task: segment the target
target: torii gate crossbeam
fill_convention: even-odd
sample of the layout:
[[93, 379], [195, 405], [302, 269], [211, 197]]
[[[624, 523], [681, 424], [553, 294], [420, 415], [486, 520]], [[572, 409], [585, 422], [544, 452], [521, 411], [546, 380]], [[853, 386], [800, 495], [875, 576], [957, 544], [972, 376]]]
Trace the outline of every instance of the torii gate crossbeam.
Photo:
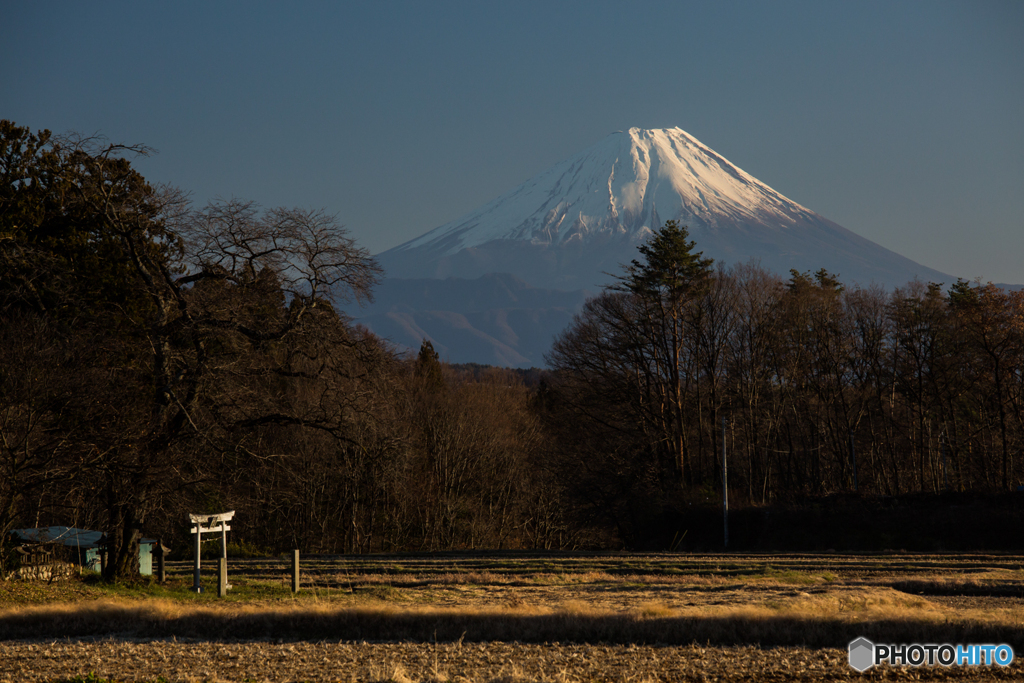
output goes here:
[[[190, 521], [193, 526], [191, 533], [195, 535], [194, 554], [194, 580], [192, 591], [198, 593], [202, 593], [201, 578], [201, 536], [205, 533], [221, 533], [221, 556], [226, 562], [226, 532], [231, 528], [225, 523], [233, 518], [235, 511], [228, 512], [211, 515], [207, 514], [189, 514]], [[208, 526], [203, 526], [204, 522]]]

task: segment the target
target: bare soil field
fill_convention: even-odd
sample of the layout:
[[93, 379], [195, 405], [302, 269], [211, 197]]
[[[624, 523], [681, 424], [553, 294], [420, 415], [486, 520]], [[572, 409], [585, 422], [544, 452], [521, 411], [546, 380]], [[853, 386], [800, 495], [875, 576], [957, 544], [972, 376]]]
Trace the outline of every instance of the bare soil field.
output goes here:
[[167, 583], [108, 587], [89, 579], [49, 584], [13, 581], [0, 583], [0, 681], [62, 681], [89, 675], [117, 681], [510, 681], [851, 680], [1014, 680], [1024, 677], [1021, 665], [972, 667], [875, 667], [862, 676], [847, 665], [846, 643], [860, 635], [881, 643], [1007, 643], [1024, 653], [1024, 557], [998, 554], [918, 555], [641, 555], [504, 553], [303, 558], [303, 590], [292, 595], [285, 558], [230, 560], [232, 591], [226, 599], [216, 599], [212, 565], [205, 569], [207, 593], [191, 594], [191, 567], [186, 563], [173, 563]]
[[247, 643], [102, 640], [97, 642], [72, 642], [16, 643], [0, 659], [6, 673], [0, 673], [0, 682], [68, 680], [69, 675], [103, 671], [103, 677], [116, 680], [219, 681], [362, 681], [406, 683], [410, 681], [485, 681], [501, 683], [596, 681], [824, 681], [873, 680], [1008, 681], [1020, 679], [1020, 669], [910, 668], [881, 667], [860, 675], [847, 665], [845, 650], [831, 649], [731, 647], [507, 643], [449, 644], [385, 643]]

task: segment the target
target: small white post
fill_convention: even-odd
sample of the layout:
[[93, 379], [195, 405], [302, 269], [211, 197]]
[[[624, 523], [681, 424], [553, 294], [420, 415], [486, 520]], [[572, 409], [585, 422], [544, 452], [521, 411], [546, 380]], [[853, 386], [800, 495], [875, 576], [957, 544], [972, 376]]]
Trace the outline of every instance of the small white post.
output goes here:
[[218, 597], [222, 598], [226, 596], [229, 587], [227, 581], [227, 561], [225, 557], [219, 558], [218, 575]]
[[231, 588], [231, 584], [227, 580], [227, 572], [226, 568], [227, 554], [227, 550], [226, 533], [228, 528], [225, 521], [221, 519], [220, 523], [221, 531], [221, 559], [224, 565], [223, 576], [224, 588], [225, 592]]

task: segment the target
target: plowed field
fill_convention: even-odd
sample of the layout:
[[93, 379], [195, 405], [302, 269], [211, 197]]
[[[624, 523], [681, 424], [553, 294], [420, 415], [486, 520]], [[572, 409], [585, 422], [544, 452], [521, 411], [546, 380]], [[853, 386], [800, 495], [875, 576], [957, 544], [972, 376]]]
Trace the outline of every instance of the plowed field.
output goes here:
[[499, 555], [305, 558], [301, 593], [291, 595], [286, 559], [232, 560], [230, 597], [217, 600], [210, 580], [203, 595], [190, 593], [190, 567], [173, 564], [167, 585], [108, 587], [88, 580], [49, 584], [13, 581], [0, 584], [0, 681], [48, 681], [88, 675], [122, 681], [464, 681], [901, 680], [1015, 680], [1024, 676], [1021, 666], [941, 667], [878, 666], [860, 675], [847, 664], [846, 643], [859, 635], [881, 643], [1007, 643], [1024, 653], [1024, 557], [1003, 555], [728, 555], [695, 557], [674, 555]]

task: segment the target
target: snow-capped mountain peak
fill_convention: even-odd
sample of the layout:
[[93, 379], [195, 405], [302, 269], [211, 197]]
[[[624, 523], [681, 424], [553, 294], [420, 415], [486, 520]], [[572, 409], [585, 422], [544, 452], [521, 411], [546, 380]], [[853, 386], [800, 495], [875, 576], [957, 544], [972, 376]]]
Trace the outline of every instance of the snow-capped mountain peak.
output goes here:
[[949, 278], [897, 255], [825, 219], [759, 181], [678, 127], [652, 130], [634, 128], [613, 134], [591, 147], [559, 163], [475, 211], [379, 255], [390, 277], [477, 277], [488, 272], [511, 272], [536, 286], [567, 288], [592, 288], [608, 282], [608, 275], [636, 255], [632, 248], [642, 243], [669, 218], [689, 227], [691, 237], [708, 256], [731, 263], [757, 257], [765, 266], [787, 274], [789, 269], [814, 270], [824, 267], [850, 281], [902, 284], [916, 276], [927, 279]]
[[690, 228], [715, 227], [726, 217], [734, 220], [773, 219], [783, 224], [793, 223], [792, 211], [811, 213], [755, 179], [679, 128], [648, 130], [634, 128], [611, 135], [603, 141], [541, 173], [506, 195], [455, 221], [439, 227], [398, 248], [407, 249], [441, 244], [446, 255], [495, 240], [522, 240], [545, 245], [558, 244], [602, 234], [628, 236], [639, 242], [660, 226], [658, 218], [688, 214]]

